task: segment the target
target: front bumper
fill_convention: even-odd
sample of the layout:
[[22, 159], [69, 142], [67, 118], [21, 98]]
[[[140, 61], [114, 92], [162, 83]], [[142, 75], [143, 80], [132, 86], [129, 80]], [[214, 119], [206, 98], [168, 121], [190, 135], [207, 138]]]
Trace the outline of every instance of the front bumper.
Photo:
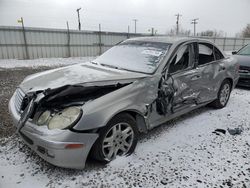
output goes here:
[[[29, 121], [27, 121], [25, 125], [21, 130], [19, 134], [25, 143], [42, 158], [48, 162], [56, 166], [62, 167], [69, 168], [81, 169], [85, 167], [85, 163], [88, 156], [90, 150], [92, 146], [98, 137], [98, 133], [79, 133], [73, 132], [69, 130], [50, 130], [45, 126], [40, 127], [34, 124]], [[20, 119], [20, 114], [16, 110], [14, 103], [14, 97], [12, 97], [9, 103], [9, 111], [12, 117], [15, 127]], [[69, 148], [66, 146], [70, 145], [75, 145], [81, 146], [83, 147]]]
[[240, 77], [237, 85], [240, 86], [246, 87], [250, 87], [250, 73], [240, 73]]

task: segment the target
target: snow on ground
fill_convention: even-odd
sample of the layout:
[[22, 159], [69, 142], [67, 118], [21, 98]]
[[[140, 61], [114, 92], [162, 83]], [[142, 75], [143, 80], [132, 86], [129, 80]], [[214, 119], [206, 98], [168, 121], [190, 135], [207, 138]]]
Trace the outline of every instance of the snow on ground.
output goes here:
[[79, 63], [81, 63], [92, 60], [96, 57], [71, 57], [69, 58], [47, 58], [33, 59], [27, 60], [9, 59], [0, 59], [0, 68], [12, 68], [29, 67], [35, 68], [40, 67], [51, 67], [64, 66]]
[[[4, 188], [52, 187], [142, 187], [146, 188], [159, 187], [246, 187], [250, 187], [250, 122], [249, 110], [250, 100], [250, 90], [235, 89], [232, 93], [228, 106], [224, 109], [216, 110], [206, 107], [197, 110], [159, 127], [154, 129], [147, 134], [141, 137], [134, 154], [128, 157], [121, 157], [106, 165], [94, 162], [87, 166], [85, 170], [72, 170], [55, 167], [45, 162], [27, 148], [20, 139], [14, 136], [10, 138], [0, 140], [0, 178], [0, 187]], [[244, 128], [242, 134], [233, 136], [228, 133], [217, 135], [211, 132], [218, 128], [224, 129], [238, 127]]]

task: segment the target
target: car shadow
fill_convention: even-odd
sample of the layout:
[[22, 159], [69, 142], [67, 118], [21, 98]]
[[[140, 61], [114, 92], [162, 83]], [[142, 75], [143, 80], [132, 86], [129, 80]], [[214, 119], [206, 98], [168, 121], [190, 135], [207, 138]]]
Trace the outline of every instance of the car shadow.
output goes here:
[[209, 110], [216, 110], [210, 107], [206, 106], [204, 107], [202, 107], [189, 112], [185, 114], [175, 118], [160, 125], [154, 128], [147, 133], [145, 134], [141, 134], [139, 137], [139, 142], [145, 142], [149, 139], [152, 139], [160, 136], [161, 135], [166, 134], [167, 131], [169, 131], [177, 125], [184, 121], [188, 119], [192, 119], [192, 118], [208, 111]]
[[250, 90], [250, 87], [242, 86], [240, 86], [236, 85], [236, 88], [242, 90]]
[[[20, 151], [26, 154], [28, 159], [25, 161], [37, 164], [39, 164], [38, 168], [36, 165], [36, 167], [37, 171], [42, 173], [47, 172], [48, 177], [53, 174], [54, 175], [56, 174], [58, 177], [67, 175], [69, 177], [80, 175], [85, 172], [92, 171], [97, 171], [100, 169], [105, 168], [106, 164], [107, 163], [100, 162], [88, 157], [85, 168], [83, 169], [69, 169], [55, 166], [51, 164], [50, 164], [41, 158], [34, 152], [24, 144], [20, 144], [21, 141], [18, 137], [19, 143], [19, 151]], [[171, 131], [170, 130], [181, 122], [199, 115], [208, 111], [212, 109], [213, 108], [207, 107], [202, 107], [200, 108], [192, 111], [179, 117], [169, 121], [154, 128], [147, 133], [145, 134], [140, 134], [138, 140], [138, 144], [146, 142], [150, 139], [156, 138], [163, 134], [167, 134], [167, 131]]]
[[[140, 134], [138, 138], [138, 144], [146, 142], [150, 139], [156, 138], [163, 134], [165, 134], [181, 122], [186, 120], [188, 119], [192, 119], [192, 118], [208, 111], [209, 110], [213, 110], [213, 108], [205, 106], [195, 110], [189, 112], [172, 120], [171, 120], [156, 127], [146, 133]], [[88, 171], [91, 170], [103, 168], [105, 167], [106, 163], [103, 163], [90, 158], [90, 156], [87, 160], [86, 165], [84, 170]]]

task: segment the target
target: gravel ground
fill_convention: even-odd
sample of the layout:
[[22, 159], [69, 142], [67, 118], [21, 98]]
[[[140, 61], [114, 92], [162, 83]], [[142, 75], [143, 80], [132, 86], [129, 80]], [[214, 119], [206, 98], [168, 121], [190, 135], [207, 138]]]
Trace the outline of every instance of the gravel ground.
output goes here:
[[0, 94], [0, 138], [5, 138], [11, 136], [15, 130], [12, 124], [8, 111], [8, 103], [10, 98], [13, 94], [16, 88], [24, 78], [28, 75], [45, 70], [46, 70], [50, 69], [47, 67], [40, 67], [35, 69], [29, 68], [8, 69], [0, 69], [0, 89], [1, 87]]
[[[1, 116], [0, 123], [0, 187], [14, 188], [43, 187], [123, 187], [216, 187], [250, 187], [250, 164], [249, 160], [250, 150], [250, 118], [249, 113], [250, 97], [249, 90], [241, 89], [235, 89], [232, 93], [228, 106], [220, 110], [213, 110], [207, 107], [194, 111], [154, 129], [149, 134], [141, 136], [137, 147], [134, 154], [128, 157], [121, 157], [106, 165], [98, 163], [95, 161], [88, 160], [86, 169], [82, 170], [73, 170], [60, 168], [49, 164], [40, 158], [26, 146], [16, 134], [11, 122], [7, 109], [8, 102], [16, 87], [23, 79], [27, 75], [44, 70], [49, 68], [38, 68], [34, 69], [26, 68], [18, 69], [0, 69], [0, 85], [1, 89], [0, 98], [0, 112]], [[213, 131], [218, 128], [223, 129], [241, 127], [244, 132], [240, 135], [232, 136], [227, 131], [225, 135], [221, 133], [214, 134]]]

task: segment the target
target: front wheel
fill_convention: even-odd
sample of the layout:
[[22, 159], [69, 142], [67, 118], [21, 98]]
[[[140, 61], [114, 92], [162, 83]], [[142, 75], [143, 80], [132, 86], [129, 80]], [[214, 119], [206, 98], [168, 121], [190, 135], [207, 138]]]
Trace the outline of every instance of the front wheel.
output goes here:
[[134, 118], [130, 115], [126, 113], [121, 113], [123, 114], [119, 114], [112, 119], [105, 127], [100, 130], [98, 139], [94, 145], [92, 151], [92, 157], [100, 161], [107, 162], [108, 162], [114, 159], [118, 156], [122, 156], [131, 154], [134, 150], [137, 144], [137, 138], [138, 132]]
[[211, 105], [216, 108], [219, 109], [225, 107], [229, 99], [231, 91], [231, 84], [229, 80], [224, 80], [222, 83], [218, 93], [217, 98]]

